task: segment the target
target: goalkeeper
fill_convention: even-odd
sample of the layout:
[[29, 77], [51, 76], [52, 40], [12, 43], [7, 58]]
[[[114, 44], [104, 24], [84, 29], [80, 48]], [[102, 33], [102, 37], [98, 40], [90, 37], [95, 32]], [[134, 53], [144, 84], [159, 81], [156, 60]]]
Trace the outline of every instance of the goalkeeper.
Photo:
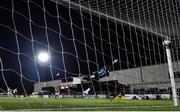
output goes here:
[[[88, 80], [88, 81], [94, 79], [97, 81], [100, 81], [98, 80], [106, 76], [109, 76], [109, 70], [111, 68], [106, 66], [106, 65], [102, 67], [101, 67], [96, 71], [95, 71], [89, 76], [84, 77], [83, 79]], [[118, 62], [118, 59], [115, 59], [112, 63], [113, 65]]]
[[105, 66], [101, 67], [98, 69], [98, 71], [93, 72], [91, 76], [89, 77], [92, 79], [100, 80], [98, 79], [102, 78], [106, 76], [109, 76], [109, 69]]
[[93, 79], [97, 81], [101, 78], [106, 77], [104, 76], [109, 76], [109, 68], [108, 70], [107, 66], [102, 66], [104, 67], [100, 67], [97, 71], [94, 71], [90, 76], [86, 77], [84, 77], [85, 80], [89, 80]]

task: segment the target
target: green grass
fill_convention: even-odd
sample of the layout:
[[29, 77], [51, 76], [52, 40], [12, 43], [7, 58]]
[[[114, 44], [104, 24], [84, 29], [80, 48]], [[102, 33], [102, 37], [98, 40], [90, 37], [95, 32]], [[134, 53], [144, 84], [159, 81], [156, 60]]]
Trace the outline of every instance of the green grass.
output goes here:
[[176, 111], [180, 110], [180, 106], [176, 107], [173, 106], [173, 102], [168, 100], [124, 100], [116, 101], [108, 99], [81, 99], [75, 98], [77, 99], [69, 98], [63, 98], [59, 99], [51, 98], [16, 98], [0, 97], [0, 109], [3, 110], [47, 110], [60, 110], [79, 111], [109, 111], [107, 110], [116, 111], [121, 111], [119, 110], [126, 111], [132, 111], [130, 110], [139, 111], [141, 110], [146, 111], [161, 111], [159, 110], [166, 111]]

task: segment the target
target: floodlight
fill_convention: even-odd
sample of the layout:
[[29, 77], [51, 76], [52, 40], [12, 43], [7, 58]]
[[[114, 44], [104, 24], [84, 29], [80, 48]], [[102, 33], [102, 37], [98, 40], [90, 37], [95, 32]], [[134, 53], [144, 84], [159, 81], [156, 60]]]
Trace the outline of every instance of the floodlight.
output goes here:
[[40, 62], [44, 62], [42, 63], [48, 62], [48, 61], [50, 57], [48, 53], [46, 52], [40, 52], [38, 55], [38, 59]]

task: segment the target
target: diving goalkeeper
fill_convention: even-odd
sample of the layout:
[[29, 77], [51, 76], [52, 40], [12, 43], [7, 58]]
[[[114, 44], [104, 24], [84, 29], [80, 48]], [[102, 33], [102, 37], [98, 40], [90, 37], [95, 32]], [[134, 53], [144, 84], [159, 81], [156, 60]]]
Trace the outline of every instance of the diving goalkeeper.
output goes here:
[[107, 66], [102, 66], [104, 67], [100, 67], [97, 71], [91, 72], [93, 73], [89, 76], [83, 78], [86, 80], [92, 80], [93, 79], [97, 81], [102, 78], [106, 76], [109, 76], [109, 68], [108, 70]]

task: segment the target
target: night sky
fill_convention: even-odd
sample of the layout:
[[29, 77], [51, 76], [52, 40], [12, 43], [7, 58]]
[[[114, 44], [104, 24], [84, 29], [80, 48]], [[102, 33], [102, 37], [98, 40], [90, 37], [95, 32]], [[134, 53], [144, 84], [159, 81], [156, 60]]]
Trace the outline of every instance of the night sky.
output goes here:
[[[89, 75], [99, 67], [106, 65], [111, 67], [111, 70], [118, 70], [142, 66], [152, 65], [154, 64], [165, 63], [166, 59], [162, 43], [163, 39], [162, 38], [142, 30], [130, 26], [126, 24], [120, 23], [115, 24], [114, 20], [108, 20], [107, 18], [90, 15], [90, 13], [81, 12], [83, 16], [80, 15], [80, 11], [77, 7], [76, 10], [68, 8], [68, 4], [64, 5], [60, 4], [59, 5], [49, 0], [32, 0], [28, 2], [27, 0], [0, 0], [0, 58], [2, 59], [3, 67], [0, 77], [0, 89], [6, 90], [5, 82], [6, 81], [10, 88], [18, 88], [19, 93], [24, 93], [22, 87], [23, 84], [27, 93], [31, 93], [33, 90], [33, 83], [40, 81], [54, 80], [61, 78], [83, 75]], [[50, 51], [51, 57], [51, 61], [45, 64], [42, 64], [37, 61], [37, 54], [41, 51]], [[116, 58], [120, 61], [113, 66], [112, 62]], [[59, 78], [55, 75], [59, 73]], [[116, 33], [116, 26], [118, 31]], [[58, 8], [58, 13], [56, 9], [56, 8]], [[45, 14], [43, 10], [43, 9], [45, 9]], [[5, 78], [4, 82], [3, 75]]]

